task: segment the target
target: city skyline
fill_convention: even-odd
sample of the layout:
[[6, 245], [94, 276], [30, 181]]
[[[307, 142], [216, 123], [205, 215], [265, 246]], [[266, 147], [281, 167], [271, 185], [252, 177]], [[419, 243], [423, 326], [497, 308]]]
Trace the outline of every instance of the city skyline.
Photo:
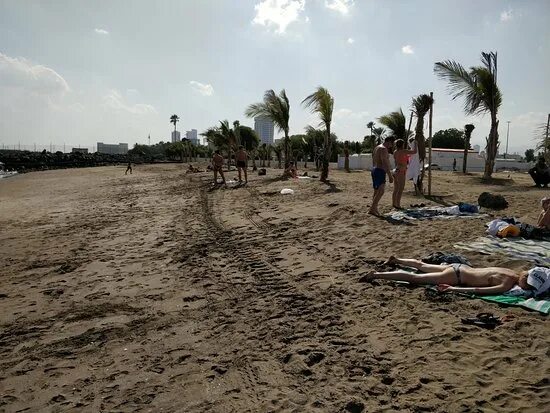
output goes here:
[[[54, 3], [0, 1], [0, 110], [5, 114], [0, 121], [0, 144], [47, 145], [50, 141], [88, 146], [101, 139], [147, 144], [147, 135], [165, 141], [171, 128], [168, 118], [174, 111], [181, 116], [181, 129], [196, 128], [199, 133], [225, 119], [248, 124], [243, 112], [249, 104], [260, 101], [266, 89], [286, 90], [291, 102], [290, 134], [302, 133], [307, 125], [317, 126], [318, 120], [300, 105], [301, 100], [319, 85], [327, 87], [335, 99], [333, 130], [341, 140], [359, 141], [369, 134], [366, 123], [401, 106], [407, 114], [413, 96], [434, 91], [434, 131], [471, 123], [477, 125], [471, 142], [483, 146], [489, 129], [489, 116], [464, 116], [461, 101], [452, 101], [444, 83], [433, 75], [434, 62], [452, 58], [467, 67], [479, 64], [480, 51], [496, 50], [499, 54], [499, 84], [504, 96], [499, 114], [501, 150], [505, 144], [508, 120], [510, 124], [509, 153], [518, 152], [534, 147], [533, 132], [537, 125], [545, 122], [550, 106], [549, 90], [550, 54], [550, 29], [545, 22], [550, 11], [549, 2], [452, 1], [388, 2], [341, 0], [244, 0], [237, 5], [231, 1], [169, 2], [161, 9], [145, 1], [134, 1], [131, 14], [121, 2], [62, 1]], [[178, 25], [179, 20], [193, 18], [194, 28]], [[220, 71], [220, 62], [232, 61]]]

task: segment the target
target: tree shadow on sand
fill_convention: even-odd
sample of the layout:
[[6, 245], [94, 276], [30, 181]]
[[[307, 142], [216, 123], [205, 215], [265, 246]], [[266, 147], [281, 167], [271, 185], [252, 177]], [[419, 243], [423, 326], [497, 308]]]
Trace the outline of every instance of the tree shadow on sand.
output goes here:
[[338, 188], [337, 188], [335, 184], [329, 181], [327, 181], [323, 183], [326, 185], [327, 185], [327, 190], [326, 188], [325, 193], [337, 193], [342, 192], [342, 190]]

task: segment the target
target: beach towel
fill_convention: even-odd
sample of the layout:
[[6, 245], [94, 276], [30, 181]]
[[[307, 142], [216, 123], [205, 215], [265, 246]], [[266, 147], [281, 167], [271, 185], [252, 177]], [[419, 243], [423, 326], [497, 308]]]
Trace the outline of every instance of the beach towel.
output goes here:
[[499, 238], [491, 236], [477, 238], [475, 241], [466, 241], [457, 243], [453, 246], [457, 248], [469, 251], [482, 253], [487, 255], [496, 254], [504, 255], [508, 257], [529, 261], [541, 265], [550, 266], [550, 241], [534, 240], [529, 240], [521, 238]]
[[544, 314], [550, 314], [550, 299], [536, 298], [528, 298], [519, 296], [505, 295], [494, 295], [490, 296], [473, 296], [476, 298], [480, 298], [485, 301], [489, 302], [493, 302], [504, 305], [518, 306], [532, 310], [537, 311]]
[[[417, 153], [410, 156], [407, 170], [406, 175], [406, 180], [412, 180], [415, 185], [417, 184], [421, 172], [419, 154]], [[409, 145], [411, 150], [413, 151], [417, 144], [416, 141], [412, 141]]]
[[387, 216], [392, 219], [400, 221], [409, 220], [443, 219], [464, 218], [474, 218], [485, 217], [485, 214], [465, 212], [460, 210], [459, 206], [453, 206], [449, 207], [428, 207], [402, 210], [390, 212]]

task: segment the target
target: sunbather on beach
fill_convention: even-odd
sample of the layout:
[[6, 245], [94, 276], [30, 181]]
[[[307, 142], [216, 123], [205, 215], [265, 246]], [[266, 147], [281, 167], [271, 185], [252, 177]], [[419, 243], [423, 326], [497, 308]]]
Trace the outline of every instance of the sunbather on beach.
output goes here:
[[425, 274], [419, 274], [401, 270], [386, 272], [377, 272], [373, 271], [367, 274], [366, 280], [371, 281], [377, 279], [404, 281], [414, 284], [437, 285], [440, 292], [453, 292], [474, 293], [480, 295], [500, 294], [508, 291], [517, 285], [526, 290], [534, 290], [538, 294], [548, 289], [550, 282], [548, 272], [544, 280], [537, 279], [538, 273], [534, 273], [538, 268], [528, 271], [517, 272], [506, 268], [498, 267], [474, 268], [464, 264], [436, 265], [427, 264], [415, 259], [402, 259], [391, 256], [388, 260], [387, 264], [413, 268]]
[[286, 176], [294, 178], [297, 178], [297, 169], [293, 162], [290, 162], [289, 166], [286, 168], [285, 173]]
[[550, 197], [546, 197], [541, 200], [542, 211], [539, 215], [537, 222], [537, 227], [545, 230], [549, 230], [550, 232]]

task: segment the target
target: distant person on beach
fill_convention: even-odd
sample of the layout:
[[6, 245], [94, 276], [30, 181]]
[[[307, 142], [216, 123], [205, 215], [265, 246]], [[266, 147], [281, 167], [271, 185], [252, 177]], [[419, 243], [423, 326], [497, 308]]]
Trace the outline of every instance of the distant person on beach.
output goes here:
[[247, 174], [247, 167], [248, 155], [244, 147], [245, 146], [239, 146], [239, 148], [235, 155], [236, 164], [238, 172], [238, 177], [239, 182], [242, 182], [242, 177], [241, 172], [244, 171], [245, 183], [248, 183]]
[[437, 285], [440, 292], [454, 292], [471, 293], [482, 295], [500, 294], [508, 291], [517, 285], [524, 290], [533, 290], [536, 295], [542, 294], [550, 288], [550, 269], [536, 267], [529, 271], [518, 272], [505, 268], [498, 267], [474, 268], [464, 264], [436, 265], [427, 264], [415, 259], [402, 259], [391, 256], [386, 263], [390, 265], [397, 265], [416, 269], [425, 274], [419, 274], [401, 270], [386, 272], [371, 272], [366, 275], [366, 281], [380, 279], [409, 282], [413, 284], [432, 285]]
[[288, 167], [285, 170], [285, 175], [292, 178], [297, 178], [298, 174], [297, 169], [294, 164], [294, 162], [290, 162]]
[[125, 172], [125, 174], [126, 176], [129, 170], [130, 174], [132, 174], [132, 166], [131, 161], [128, 161], [127, 168]]
[[537, 227], [542, 229], [549, 230], [550, 232], [550, 197], [546, 197], [541, 200], [542, 211], [539, 215], [537, 223]]
[[535, 187], [543, 187], [547, 188], [550, 181], [550, 169], [547, 165], [544, 156], [540, 156], [535, 166], [529, 170], [529, 173], [535, 183]]
[[393, 207], [397, 209], [401, 209], [401, 199], [405, 187], [409, 155], [413, 155], [417, 153], [416, 144], [413, 150], [405, 149], [405, 141], [401, 139], [395, 140], [395, 148], [394, 157], [395, 163], [394, 184], [392, 202]]
[[456, 171], [457, 163], [456, 158], [454, 158], [453, 161], [453, 171]]
[[394, 137], [387, 137], [383, 143], [375, 147], [373, 151], [373, 168], [371, 172], [371, 175], [373, 183], [374, 191], [372, 204], [368, 213], [378, 216], [380, 215], [378, 208], [378, 204], [384, 193], [386, 180], [386, 175], [387, 175], [390, 183], [393, 183], [393, 179], [389, 159], [389, 152], [393, 147]]
[[214, 173], [214, 184], [218, 185], [217, 184], [217, 177], [218, 173], [221, 175], [222, 181], [224, 185], [226, 185], [226, 181], [224, 176], [223, 169], [224, 159], [219, 150], [216, 150], [213, 156], [212, 161], [212, 166]]

